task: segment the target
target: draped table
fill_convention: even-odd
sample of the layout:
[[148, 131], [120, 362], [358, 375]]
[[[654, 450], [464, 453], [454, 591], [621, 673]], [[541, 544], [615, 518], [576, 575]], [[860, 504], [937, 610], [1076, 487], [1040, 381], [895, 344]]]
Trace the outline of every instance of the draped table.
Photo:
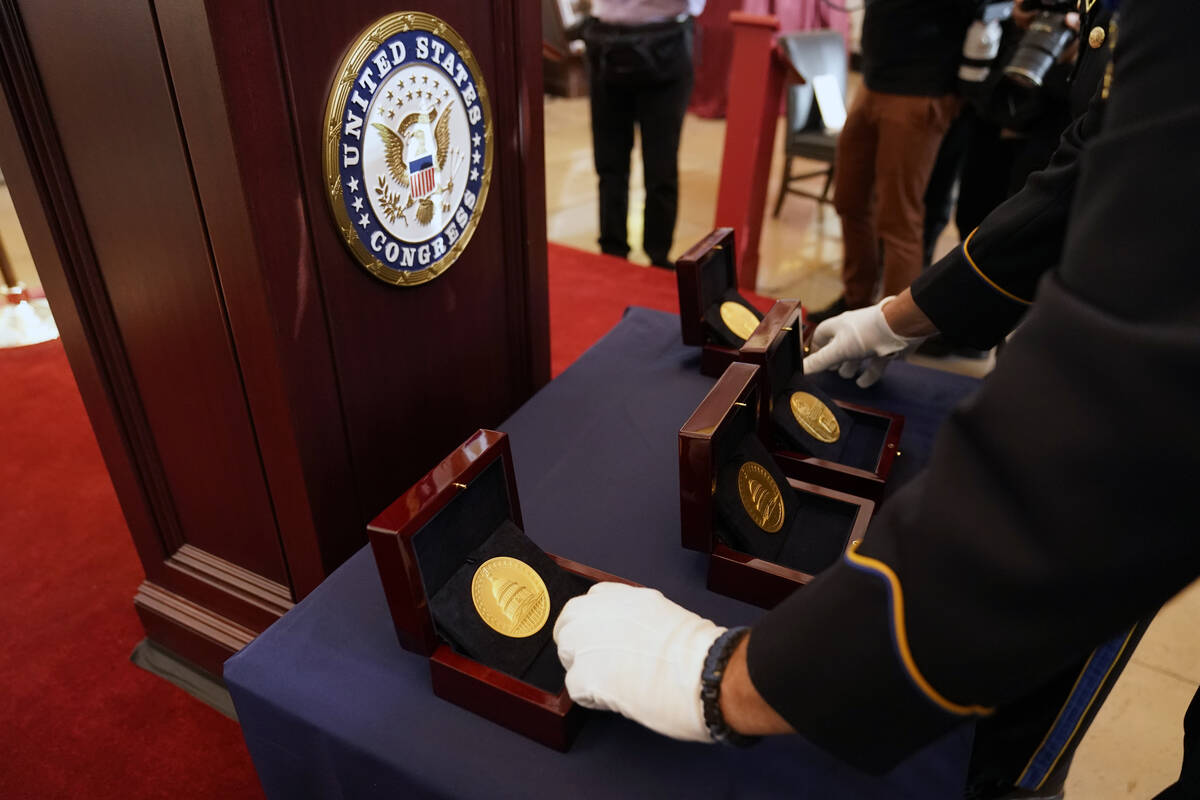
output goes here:
[[[285, 616], [225, 664], [224, 674], [259, 776], [269, 798], [390, 798], [619, 797], [920, 799], [961, 797], [972, 732], [967, 725], [923, 749], [882, 778], [863, 775], [798, 737], [776, 737], [746, 750], [672, 741], [612, 714], [591, 713], [571, 751], [554, 752], [432, 695], [426, 659], [399, 648], [370, 548], [363, 548]], [[498, 428], [510, 435], [526, 533], [546, 550], [662, 590], [670, 598], [724, 625], [752, 623], [763, 611], [705, 590], [706, 556], [680, 548], [677, 431], [714, 382], [698, 374], [699, 349], [682, 346], [677, 315], [632, 307], [614, 329]], [[830, 373], [817, 378], [834, 396], [906, 414], [901, 457], [893, 471], [892, 485], [911, 477], [928, 456], [936, 430], [951, 408], [978, 386], [977, 380], [897, 362], [878, 385], [864, 391]]]

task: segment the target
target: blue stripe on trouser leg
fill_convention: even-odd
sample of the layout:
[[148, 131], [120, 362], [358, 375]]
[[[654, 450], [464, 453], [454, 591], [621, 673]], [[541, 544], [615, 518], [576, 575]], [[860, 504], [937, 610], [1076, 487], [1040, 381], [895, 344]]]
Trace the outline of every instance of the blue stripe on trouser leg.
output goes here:
[[1105, 686], [1108, 676], [1124, 651], [1137, 628], [1135, 626], [1096, 649], [1089, 658], [1050, 730], [1030, 760], [1017, 782], [1018, 787], [1030, 790], [1038, 789], [1049, 773], [1054, 769], [1063, 753], [1072, 742], [1076, 733], [1096, 698]]

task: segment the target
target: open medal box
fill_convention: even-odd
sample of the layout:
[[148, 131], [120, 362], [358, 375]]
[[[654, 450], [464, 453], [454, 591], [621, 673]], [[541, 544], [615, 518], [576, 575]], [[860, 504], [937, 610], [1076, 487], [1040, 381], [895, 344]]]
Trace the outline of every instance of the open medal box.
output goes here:
[[800, 480], [789, 473], [791, 468], [775, 459], [759, 439], [762, 382], [759, 367], [744, 363], [731, 364], [679, 432], [679, 448], [682, 543], [686, 548], [709, 553], [708, 587], [715, 591], [769, 609], [837, 560], [851, 544], [861, 541], [875, 506], [874, 501]]
[[676, 272], [683, 344], [702, 347], [701, 373], [711, 377], [718, 377], [729, 364], [736, 360], [738, 351], [764, 316], [738, 293], [733, 228], [717, 228], [676, 260]]
[[739, 360], [759, 366], [761, 438], [792, 476], [880, 502], [899, 447], [903, 416], [848, 402], [833, 400], [804, 375], [800, 303], [796, 301], [778, 301], [739, 352]]
[[594, 582], [622, 579], [544, 552], [525, 536], [508, 438], [502, 433], [481, 429], [373, 520], [367, 529], [395, 628], [402, 648], [428, 657], [434, 694], [550, 747], [565, 752], [581, 724], [584, 711], [570, 700], [564, 685], [564, 675], [552, 637], [553, 624], [567, 599], [586, 592]]

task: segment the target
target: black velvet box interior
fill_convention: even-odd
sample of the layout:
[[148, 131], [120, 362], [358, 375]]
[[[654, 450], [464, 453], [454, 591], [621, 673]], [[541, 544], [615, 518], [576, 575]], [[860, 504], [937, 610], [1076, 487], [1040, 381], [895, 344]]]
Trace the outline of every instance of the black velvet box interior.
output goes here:
[[[784, 447], [827, 460], [868, 471], [875, 471], [888, 429], [888, 419], [876, 416], [849, 413], [803, 375], [801, 333], [798, 326], [782, 333], [784, 340], [772, 355], [766, 371], [769, 380], [770, 416], [776, 437]], [[840, 435], [836, 442], [822, 442], [804, 430], [797, 421], [791, 409], [790, 399], [794, 392], [806, 392], [816, 397], [832, 412], [839, 425]]]
[[[457, 651], [481, 663], [553, 693], [563, 687], [564, 674], [552, 638], [553, 624], [567, 599], [587, 591], [591, 582], [560, 568], [524, 534], [511, 517], [503, 462], [496, 460], [411, 538], [433, 620], [439, 634]], [[546, 623], [535, 634], [522, 638], [504, 636], [485, 623], [476, 610], [471, 595], [471, 582], [479, 565], [493, 557], [509, 556], [520, 560], [535, 570], [548, 589], [551, 605]]]
[[[719, 311], [724, 302], [734, 302], [746, 307], [760, 322], [763, 315], [756, 309], [734, 288], [728, 288], [718, 294], [714, 292], [712, 301], [706, 304], [703, 316], [705, 327], [714, 342], [732, 348], [741, 347], [746, 341], [727, 327]], [[705, 298], [711, 296], [706, 293]]]
[[[712, 444], [716, 481], [714, 501], [714, 529], [718, 538], [733, 549], [811, 574], [824, 570], [840, 557], [849, 540], [859, 509], [857, 505], [833, 498], [794, 489], [758, 437], [755, 416], [749, 407], [736, 407], [728, 428]], [[767, 533], [750, 519], [741, 502], [738, 487], [738, 473], [745, 461], [754, 461], [766, 468], [778, 486], [783, 499], [785, 514], [783, 525], [777, 533]]]

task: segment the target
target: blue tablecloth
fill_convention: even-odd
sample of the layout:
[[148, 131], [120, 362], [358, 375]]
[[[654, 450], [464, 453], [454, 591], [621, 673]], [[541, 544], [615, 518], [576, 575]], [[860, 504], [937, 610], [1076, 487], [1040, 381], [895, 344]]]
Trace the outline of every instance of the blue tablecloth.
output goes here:
[[[972, 736], [966, 726], [912, 757], [883, 779], [860, 774], [797, 737], [778, 737], [746, 750], [674, 742], [611, 714], [592, 714], [569, 754], [554, 752], [432, 695], [426, 659], [398, 647], [370, 548], [361, 550], [283, 618], [226, 663], [224, 675], [261, 781], [271, 799], [346, 798], [666, 797], [919, 798], [960, 798]], [[706, 556], [680, 548], [676, 432], [714, 383], [698, 373], [698, 350], [681, 345], [678, 316], [633, 307], [606, 337], [499, 427], [510, 435], [526, 531], [544, 549], [663, 590], [672, 599], [723, 624], [752, 623], [763, 611], [705, 590]], [[954, 405], [978, 385], [974, 380], [897, 362], [878, 386], [864, 391], [831, 375], [819, 378], [832, 395], [903, 413], [907, 417], [895, 479], [912, 474], [927, 456], [936, 427]]]

